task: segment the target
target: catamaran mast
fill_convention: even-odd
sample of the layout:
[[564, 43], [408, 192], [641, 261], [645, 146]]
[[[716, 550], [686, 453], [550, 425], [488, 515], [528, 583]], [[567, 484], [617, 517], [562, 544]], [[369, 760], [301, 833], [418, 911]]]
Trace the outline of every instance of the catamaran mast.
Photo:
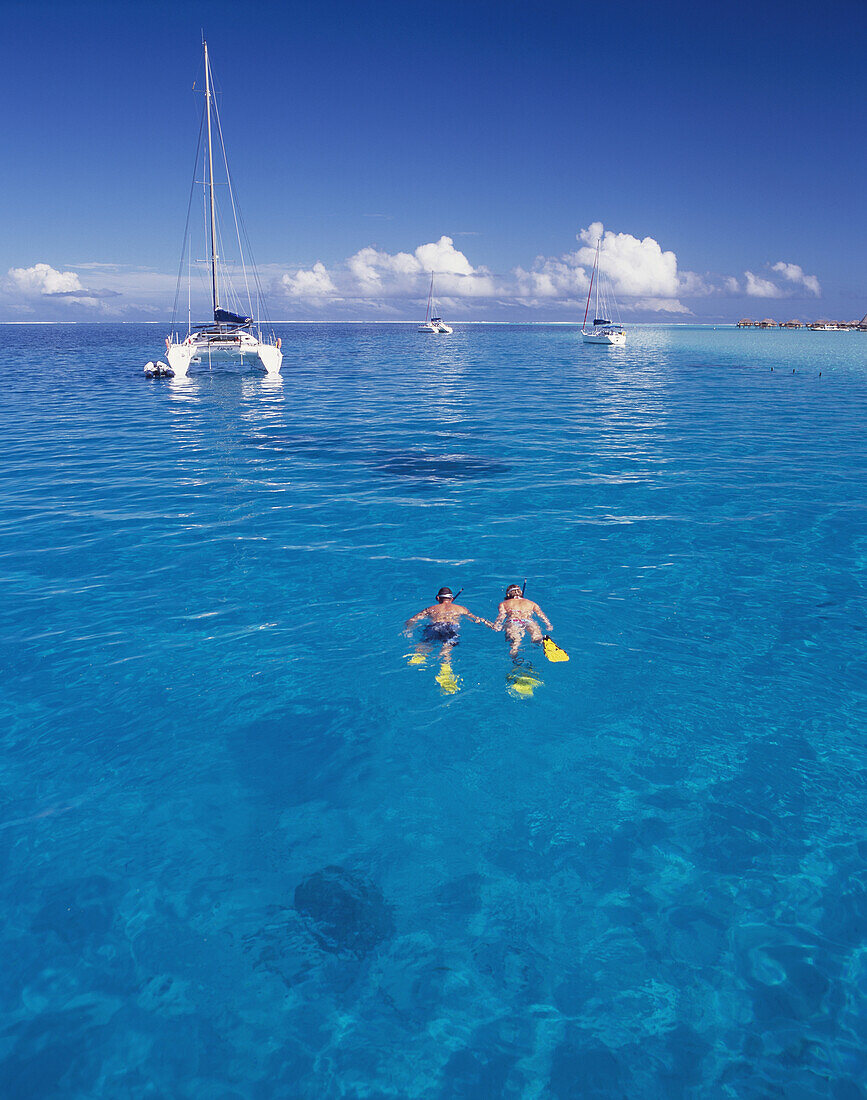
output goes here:
[[[584, 318], [582, 325], [582, 332], [586, 333], [586, 322], [589, 310], [589, 304], [593, 289], [594, 281], [596, 277], [599, 255], [600, 241], [598, 238], [597, 243], [597, 248], [593, 267], [591, 273], [591, 278], [588, 290], [588, 294]], [[597, 285], [597, 304], [598, 302], [598, 283]]]
[[206, 87], [206, 99], [209, 169], [208, 181], [210, 192], [210, 224], [212, 295], [215, 320], [218, 307], [217, 278], [217, 260], [215, 226], [215, 204], [212, 143], [211, 108], [210, 71], [207, 44], [203, 39]]

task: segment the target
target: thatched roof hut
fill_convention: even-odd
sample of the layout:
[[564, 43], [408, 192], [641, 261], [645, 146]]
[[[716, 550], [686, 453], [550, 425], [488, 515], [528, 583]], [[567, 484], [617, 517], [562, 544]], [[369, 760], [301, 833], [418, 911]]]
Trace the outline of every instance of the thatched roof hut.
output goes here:
[[795, 319], [779, 324], [781, 328], [792, 329], [799, 329], [804, 326], [802, 326], [802, 321]]
[[774, 328], [778, 327], [776, 322], [771, 319], [767, 318], [757, 323], [757, 327], [765, 329]]
[[737, 323], [737, 327], [740, 328], [753, 327], [754, 323], [752, 319], [744, 318]]

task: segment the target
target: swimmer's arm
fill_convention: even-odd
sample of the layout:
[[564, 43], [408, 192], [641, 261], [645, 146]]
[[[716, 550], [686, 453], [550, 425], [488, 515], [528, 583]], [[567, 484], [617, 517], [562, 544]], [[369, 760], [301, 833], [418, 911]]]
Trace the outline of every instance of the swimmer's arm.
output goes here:
[[430, 609], [426, 608], [408, 620], [405, 624], [403, 632], [406, 636], [410, 636], [415, 626], [423, 619], [428, 616]]
[[497, 620], [492, 625], [492, 629], [496, 631], [501, 631], [506, 617], [506, 609], [503, 602], [499, 606]]
[[553, 628], [550, 621], [540, 607], [536, 604], [534, 604], [534, 612], [543, 622], [548, 630], [552, 630]]
[[488, 619], [477, 617], [468, 610], [464, 609], [462, 613], [463, 614], [470, 618], [470, 620], [476, 623], [483, 624], [494, 630], [494, 625]]

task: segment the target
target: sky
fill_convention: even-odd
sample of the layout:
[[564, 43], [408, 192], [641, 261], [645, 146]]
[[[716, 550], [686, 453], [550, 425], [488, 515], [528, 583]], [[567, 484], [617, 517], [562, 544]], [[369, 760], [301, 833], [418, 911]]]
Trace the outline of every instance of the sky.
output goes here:
[[[573, 2], [342, 2], [63, 2], [2, 0], [5, 51], [0, 80], [6, 155], [0, 158], [0, 320], [169, 320], [173, 307], [201, 110], [201, 34], [208, 40], [232, 177], [273, 319], [406, 320], [423, 317], [431, 270], [442, 315], [460, 320], [581, 321], [596, 240], [602, 238], [601, 264], [624, 321], [725, 323], [746, 317], [855, 319], [867, 313], [863, 60], [867, 53], [867, 0], [705, 3], [700, 0]], [[207, 312], [200, 278], [193, 307]]]

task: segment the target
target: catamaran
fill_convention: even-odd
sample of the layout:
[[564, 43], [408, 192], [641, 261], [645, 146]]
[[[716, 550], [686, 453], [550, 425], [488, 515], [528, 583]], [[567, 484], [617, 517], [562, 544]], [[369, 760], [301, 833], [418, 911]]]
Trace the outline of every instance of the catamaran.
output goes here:
[[[151, 376], [165, 374], [185, 377], [192, 364], [221, 365], [230, 363], [263, 367], [268, 375], [279, 375], [282, 360], [281, 341], [272, 331], [263, 337], [262, 325], [269, 325], [260, 282], [252, 258], [249, 242], [244, 231], [249, 263], [245, 261], [239, 209], [233, 192], [210, 64], [207, 43], [203, 40], [205, 94], [196, 163], [172, 319], [172, 333], [165, 339], [168, 365], [149, 363], [144, 371]], [[207, 146], [200, 181], [203, 185], [206, 211], [206, 235], [210, 254], [208, 262], [213, 321], [193, 324], [191, 302], [194, 263], [190, 235], [190, 213], [200, 161], [203, 130], [207, 136]], [[221, 255], [222, 231], [214, 187], [224, 183], [227, 187], [237, 243], [243, 295], [236, 291], [229, 268]], [[188, 270], [187, 332], [182, 336], [175, 330], [176, 318], [185, 258]], [[215, 135], [218, 142], [223, 179], [216, 182], [214, 173]]]
[[[601, 239], [597, 239], [597, 246], [588, 294], [582, 330], [584, 343], [625, 346], [626, 334], [622, 324], [613, 322], [606, 317], [606, 313], [610, 313], [607, 287], [602, 286], [604, 276], [599, 270], [599, 262]], [[594, 283], [596, 288], [594, 316], [591, 328], [587, 330], [587, 320]], [[611, 291], [611, 295], [616, 308], [616, 300]], [[602, 300], [600, 313], [600, 295]]]
[[453, 334], [453, 329], [449, 326], [438, 316], [433, 316], [433, 312], [436, 307], [433, 297], [434, 275], [432, 270], [431, 276], [425, 323], [417, 329], [418, 332], [434, 334]]

